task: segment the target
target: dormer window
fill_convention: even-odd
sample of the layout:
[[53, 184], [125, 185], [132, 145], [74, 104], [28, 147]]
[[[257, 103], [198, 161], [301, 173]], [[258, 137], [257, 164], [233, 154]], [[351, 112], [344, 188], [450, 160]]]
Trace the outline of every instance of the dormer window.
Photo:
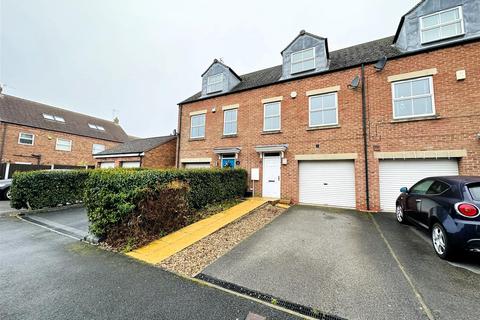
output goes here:
[[311, 48], [295, 52], [291, 54], [291, 72], [292, 74], [301, 72], [309, 70], [315, 69], [315, 48], [313, 47]]
[[441, 11], [426, 16], [420, 17], [421, 39], [422, 44], [440, 40], [457, 36], [464, 34], [464, 28], [462, 8], [461, 6]]
[[207, 94], [222, 91], [223, 89], [223, 84], [224, 78], [223, 73], [218, 74], [207, 77]]
[[59, 116], [52, 115], [48, 114], [43, 114], [44, 119], [51, 120], [51, 121], [55, 121], [64, 123], [65, 121], [63, 117]]
[[90, 124], [90, 123], [88, 124], [89, 128], [96, 130], [103, 131], [105, 131], [105, 128], [102, 126], [94, 124]]

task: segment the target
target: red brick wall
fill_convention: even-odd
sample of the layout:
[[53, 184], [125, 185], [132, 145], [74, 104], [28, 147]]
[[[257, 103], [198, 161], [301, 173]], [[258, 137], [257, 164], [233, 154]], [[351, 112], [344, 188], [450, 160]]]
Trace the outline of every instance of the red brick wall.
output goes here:
[[145, 153], [142, 166], [149, 168], [166, 168], [175, 166], [176, 152], [176, 139], [174, 139], [153, 149]]
[[[253, 147], [258, 145], [277, 144], [289, 144], [286, 154], [288, 164], [282, 166], [281, 195], [298, 202], [298, 163], [293, 157], [298, 154], [335, 153], [357, 153], [359, 158], [355, 161], [357, 208], [366, 209], [364, 162], [362, 132], [362, 113], [361, 90], [351, 90], [346, 87], [355, 76], [360, 74], [360, 68], [351, 69], [283, 83], [183, 105], [181, 119], [180, 158], [212, 158], [214, 166], [219, 164], [218, 158], [213, 152], [213, 147], [242, 147], [239, 157], [240, 166], [249, 170], [254, 167], [262, 168], [261, 160]], [[374, 146], [377, 151], [393, 151], [455, 149], [466, 149], [469, 155], [460, 161], [460, 174], [480, 174], [480, 144], [475, 135], [480, 131], [480, 92], [477, 88], [480, 78], [480, 43], [473, 43], [388, 61], [386, 68], [381, 72], [375, 72], [371, 65], [366, 67], [366, 75], [370, 187], [372, 209], [379, 210], [378, 162], [373, 155]], [[433, 76], [436, 111], [440, 119], [393, 123], [391, 85], [387, 80], [387, 76], [422, 70], [436, 67], [439, 73]], [[339, 127], [308, 131], [308, 99], [305, 91], [338, 85], [341, 89], [338, 93]], [[263, 122], [263, 99], [283, 95], [281, 106], [281, 133], [267, 135], [262, 134]], [[238, 120], [238, 135], [233, 138], [223, 138], [223, 106], [239, 103]], [[189, 141], [190, 129], [190, 112], [206, 109], [206, 139], [199, 141]], [[455, 70], [466, 69], [467, 79], [463, 81], [456, 81]], [[254, 186], [261, 195], [261, 180]], [[291, 91], [296, 91], [298, 95], [294, 100], [290, 96]], [[216, 107], [216, 113], [211, 112], [212, 107]]]
[[[119, 143], [80, 136], [64, 133], [45, 130], [10, 124], [6, 124], [2, 123], [0, 129], [0, 146], [4, 129], [6, 131], [2, 157], [1, 162], [23, 162], [37, 164], [37, 159], [30, 156], [33, 154], [41, 154], [40, 164], [86, 165], [95, 165], [96, 162], [92, 156], [92, 150], [93, 144], [103, 144], [107, 148], [111, 148]], [[55, 150], [56, 142], [57, 138], [72, 140], [72, 148], [71, 152]], [[33, 146], [18, 144], [19, 134], [22, 133], [30, 133], [35, 135], [34, 144]]]

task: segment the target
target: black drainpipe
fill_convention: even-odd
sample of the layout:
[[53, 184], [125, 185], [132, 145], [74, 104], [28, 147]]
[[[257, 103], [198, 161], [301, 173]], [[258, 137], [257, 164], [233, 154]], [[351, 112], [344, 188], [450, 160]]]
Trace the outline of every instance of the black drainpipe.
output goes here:
[[0, 155], [0, 161], [3, 160], [4, 150], [6, 135], [7, 127], [7, 123], [3, 123], [3, 131], [1, 140]]
[[361, 77], [362, 99], [362, 121], [363, 137], [364, 151], [365, 173], [365, 179], [366, 203], [367, 211], [370, 210], [370, 206], [369, 183], [369, 176], [368, 153], [368, 148], [367, 125], [367, 116], [366, 97], [365, 74], [365, 67], [363, 63], [361, 66]]

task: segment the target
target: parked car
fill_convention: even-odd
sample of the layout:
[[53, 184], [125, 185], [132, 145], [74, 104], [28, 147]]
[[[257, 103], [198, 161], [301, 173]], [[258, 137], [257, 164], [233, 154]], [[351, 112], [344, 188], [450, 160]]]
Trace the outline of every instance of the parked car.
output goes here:
[[450, 259], [461, 250], [480, 251], [480, 177], [474, 176], [448, 176], [446, 177], [431, 177], [421, 180], [409, 189], [405, 187], [400, 189], [401, 194], [396, 200], [396, 217], [398, 222], [402, 223], [411, 222], [429, 230], [434, 250], [441, 259]]
[[6, 199], [10, 200], [11, 198], [10, 190], [12, 182], [12, 179], [3, 179], [5, 180], [0, 180], [0, 194], [2, 199]]

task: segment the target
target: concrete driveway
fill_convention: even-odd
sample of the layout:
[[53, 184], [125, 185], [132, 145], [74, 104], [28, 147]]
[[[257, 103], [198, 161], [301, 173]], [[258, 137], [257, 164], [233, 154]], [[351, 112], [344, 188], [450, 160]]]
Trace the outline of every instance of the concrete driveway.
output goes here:
[[323, 312], [351, 319], [454, 319], [461, 315], [462, 319], [478, 319], [478, 302], [480, 298], [480, 261], [477, 255], [457, 264], [451, 264], [436, 257], [425, 234], [413, 227], [400, 225], [396, 222], [393, 214], [370, 215], [344, 211], [333, 213], [314, 207], [296, 206], [245, 241], [203, 271], [208, 276], [278, 297], [282, 299], [316, 308]]
[[11, 214], [16, 212], [18, 211], [10, 207], [10, 201], [4, 200], [0, 200], [0, 216], [3, 216]]

